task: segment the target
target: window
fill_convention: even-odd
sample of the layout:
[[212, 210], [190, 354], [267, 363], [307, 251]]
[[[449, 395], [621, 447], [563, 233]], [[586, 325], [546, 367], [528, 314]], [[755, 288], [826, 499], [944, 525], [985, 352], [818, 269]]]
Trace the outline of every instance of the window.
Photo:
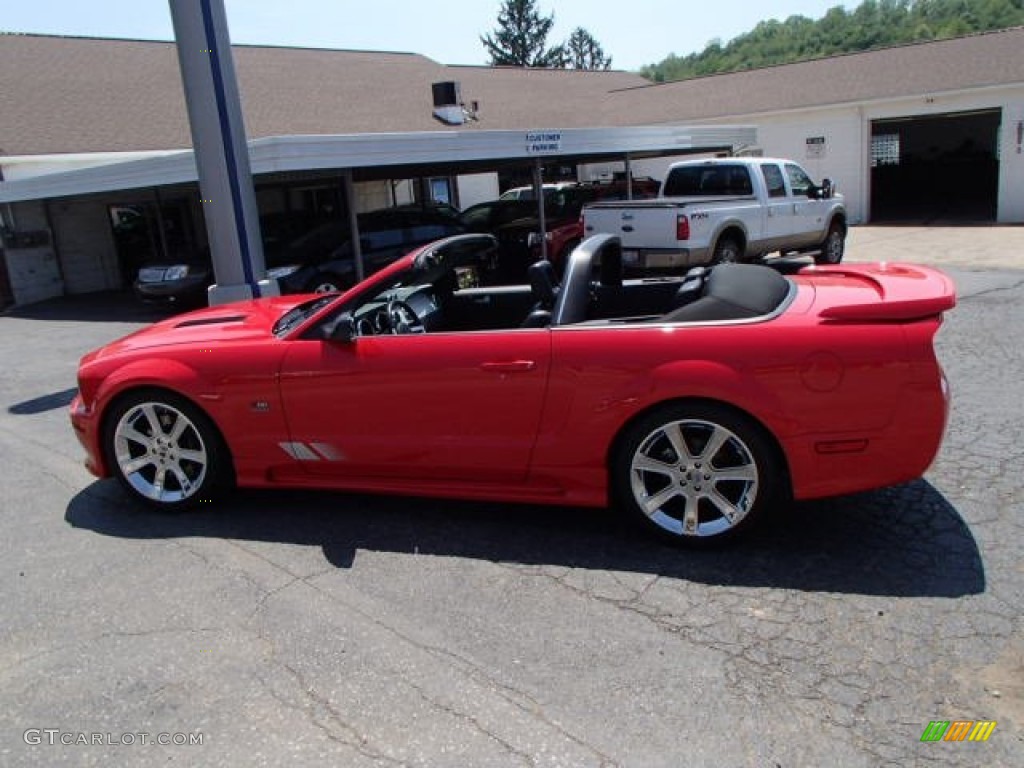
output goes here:
[[430, 197], [432, 201], [440, 203], [451, 204], [452, 200], [450, 180], [444, 177], [438, 177], [429, 179]]
[[806, 196], [813, 183], [802, 168], [793, 164], [787, 164], [785, 168], [793, 196]]
[[871, 167], [899, 165], [900, 159], [900, 133], [882, 134], [873, 135], [871, 139]]
[[786, 192], [783, 174], [777, 164], [765, 164], [760, 166], [761, 170], [768, 192], [769, 197], [786, 197]]
[[718, 165], [702, 164], [676, 168], [671, 171], [665, 185], [665, 196], [738, 195], [752, 195], [752, 187], [747, 167], [740, 165]]

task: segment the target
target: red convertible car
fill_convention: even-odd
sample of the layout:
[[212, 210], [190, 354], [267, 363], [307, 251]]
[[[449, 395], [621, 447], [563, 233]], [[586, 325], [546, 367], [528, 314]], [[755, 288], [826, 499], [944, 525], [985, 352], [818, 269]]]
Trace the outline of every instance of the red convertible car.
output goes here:
[[597, 507], [613, 504], [653, 531], [677, 542], [716, 540], [738, 532], [780, 500], [823, 497], [896, 484], [922, 475], [938, 451], [948, 414], [948, 387], [933, 350], [933, 337], [956, 298], [951, 281], [938, 270], [898, 263], [808, 267], [788, 276], [760, 265], [721, 265], [673, 278], [623, 279], [620, 243], [612, 236], [591, 237], [572, 253], [560, 285], [547, 261], [529, 268], [530, 285], [487, 285], [497, 243], [488, 235], [461, 235], [424, 246], [342, 294], [273, 298], [213, 307], [165, 320], [84, 356], [70, 418], [94, 475], [116, 476], [131, 493], [165, 510], [189, 507], [233, 486], [318, 488]]

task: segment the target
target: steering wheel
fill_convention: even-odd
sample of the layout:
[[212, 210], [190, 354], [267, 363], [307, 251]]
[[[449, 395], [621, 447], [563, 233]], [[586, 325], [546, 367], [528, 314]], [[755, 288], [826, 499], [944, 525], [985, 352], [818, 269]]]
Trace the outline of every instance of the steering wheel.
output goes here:
[[413, 308], [405, 301], [396, 299], [388, 302], [386, 310], [392, 334], [425, 333], [425, 327]]

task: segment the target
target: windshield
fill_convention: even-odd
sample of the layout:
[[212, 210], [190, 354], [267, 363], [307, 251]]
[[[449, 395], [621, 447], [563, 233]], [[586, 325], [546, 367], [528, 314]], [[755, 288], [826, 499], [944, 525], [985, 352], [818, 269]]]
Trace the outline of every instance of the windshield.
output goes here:
[[291, 309], [275, 322], [271, 332], [278, 337], [284, 336], [328, 304], [334, 301], [338, 296], [332, 293], [323, 295], [305, 302]]

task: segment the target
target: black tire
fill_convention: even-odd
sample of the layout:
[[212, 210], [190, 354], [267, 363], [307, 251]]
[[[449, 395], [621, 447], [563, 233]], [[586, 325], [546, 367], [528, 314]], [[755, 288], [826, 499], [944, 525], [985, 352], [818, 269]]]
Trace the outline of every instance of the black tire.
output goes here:
[[738, 263], [742, 261], [743, 251], [736, 239], [730, 236], [726, 236], [719, 239], [715, 246], [711, 263], [714, 265], [726, 263]]
[[821, 245], [820, 253], [815, 258], [816, 265], [839, 264], [842, 260], [845, 250], [845, 243], [846, 229], [840, 222], [832, 222], [829, 228], [828, 233]]
[[229, 452], [219, 432], [206, 414], [187, 399], [164, 390], [146, 389], [132, 392], [116, 401], [104, 420], [103, 448], [109, 469], [133, 496], [164, 512], [183, 511], [210, 501], [231, 485], [233, 477]]
[[311, 293], [318, 293], [339, 292], [347, 289], [348, 283], [336, 274], [328, 272], [319, 272], [306, 283], [306, 292]]
[[613, 499], [617, 507], [650, 532], [674, 544], [698, 546], [723, 542], [750, 528], [779, 497], [784, 472], [775, 447], [757, 424], [741, 413], [717, 404], [699, 402], [666, 404], [631, 424], [621, 436], [610, 466]]

